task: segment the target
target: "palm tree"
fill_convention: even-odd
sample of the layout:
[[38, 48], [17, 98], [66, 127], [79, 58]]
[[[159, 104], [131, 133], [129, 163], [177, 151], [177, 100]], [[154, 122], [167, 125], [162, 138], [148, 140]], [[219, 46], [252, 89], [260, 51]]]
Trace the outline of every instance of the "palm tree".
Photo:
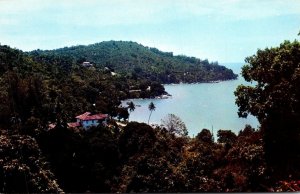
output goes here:
[[148, 107], [148, 108], [150, 111], [149, 119], [148, 120], [148, 125], [149, 123], [152, 112], [153, 111], [154, 111], [156, 107], [155, 106], [153, 102], [151, 102]]
[[129, 102], [127, 102], [128, 107], [127, 108], [129, 109], [129, 113], [128, 120], [129, 122], [129, 118], [132, 111], [133, 112], [135, 109], [135, 104], [131, 101]]

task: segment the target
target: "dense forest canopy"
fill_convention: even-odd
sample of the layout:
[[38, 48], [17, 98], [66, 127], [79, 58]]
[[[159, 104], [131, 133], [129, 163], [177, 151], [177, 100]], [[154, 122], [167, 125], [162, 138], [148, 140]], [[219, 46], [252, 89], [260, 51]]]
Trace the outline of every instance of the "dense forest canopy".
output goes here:
[[136, 79], [141, 78], [147, 78], [153, 81], [157, 81], [161, 83], [174, 83], [185, 82], [189, 83], [194, 82], [203, 82], [221, 80], [237, 79], [237, 75], [232, 72], [232, 70], [218, 64], [218, 62], [214, 62], [210, 63], [207, 59], [203, 60], [193, 57], [189, 57], [182, 55], [174, 56], [172, 52], [162, 52], [155, 48], [149, 48], [135, 42], [119, 41], [107, 41], [99, 43], [93, 44], [86, 46], [78, 46], [66, 47], [54, 50], [36, 50], [29, 53], [34, 56], [40, 55], [45, 56], [64, 56], [71, 57], [79, 63], [86, 61], [94, 63], [97, 68], [103, 68], [107, 67], [122, 75]]
[[108, 113], [113, 116], [117, 115], [119, 111], [118, 107], [123, 99], [140, 97], [143, 98], [152, 98], [166, 93], [163, 86], [159, 83], [143, 77], [137, 80], [114, 74], [109, 70], [103, 68], [99, 69], [94, 67], [84, 67], [73, 58], [69, 56], [47, 55], [30, 55], [19, 50], [11, 48], [7, 46], [0, 46], [0, 61], [1, 59], [0, 74], [1, 78], [0, 95], [1, 102], [0, 104], [1, 126], [8, 126], [12, 117], [16, 118], [24, 124], [32, 117], [40, 120], [42, 125], [55, 121], [59, 114], [60, 119], [67, 120], [74, 118], [74, 116], [86, 111], [99, 111], [104, 113]]
[[256, 54], [245, 59], [247, 63], [242, 70], [242, 74], [246, 81], [254, 81], [258, 84], [254, 86], [239, 86], [234, 94], [237, 96], [236, 102], [239, 107], [239, 115], [244, 118], [250, 113], [258, 118], [261, 124], [261, 129], [264, 134], [264, 139], [266, 155], [268, 164], [276, 167], [277, 171], [280, 169], [286, 173], [299, 172], [300, 168], [300, 80], [300, 42], [296, 40], [292, 42], [287, 41], [274, 48], [267, 48], [264, 50], [258, 50]]

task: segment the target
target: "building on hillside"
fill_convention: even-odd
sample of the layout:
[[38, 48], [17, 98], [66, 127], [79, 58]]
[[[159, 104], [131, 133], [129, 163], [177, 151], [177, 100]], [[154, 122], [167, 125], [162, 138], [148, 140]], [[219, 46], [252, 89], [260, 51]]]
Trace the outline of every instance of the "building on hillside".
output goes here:
[[83, 61], [82, 66], [87, 67], [92, 67], [94, 65], [92, 63], [88, 62], [84, 62]]
[[75, 117], [78, 120], [74, 123], [69, 123], [67, 124], [71, 127], [76, 127], [81, 126], [86, 130], [93, 126], [98, 126], [100, 124], [105, 125], [107, 124], [107, 120], [108, 116], [107, 114], [99, 114], [101, 113], [95, 114], [91, 114], [90, 112], [86, 112], [82, 114]]
[[[79, 115], [74, 118], [76, 118], [76, 122], [71, 122], [66, 125], [70, 128], [74, 128], [83, 127], [83, 129], [87, 130], [91, 127], [93, 126], [97, 126], [101, 124], [103, 125], [107, 125], [108, 114], [99, 114], [101, 113], [95, 114], [91, 114], [90, 112], [86, 112], [83, 114]], [[48, 130], [50, 130], [56, 127], [56, 124], [52, 123], [51, 122], [48, 126]]]
[[116, 76], [118, 74], [114, 72], [111, 72], [112, 77], [113, 76]]

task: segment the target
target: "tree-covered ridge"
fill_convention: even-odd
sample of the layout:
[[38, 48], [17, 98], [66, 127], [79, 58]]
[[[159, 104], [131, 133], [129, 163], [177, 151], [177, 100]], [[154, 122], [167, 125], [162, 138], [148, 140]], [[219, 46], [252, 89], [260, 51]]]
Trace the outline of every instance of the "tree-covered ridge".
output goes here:
[[162, 52], [155, 48], [150, 48], [134, 42], [120, 41], [107, 41], [104, 42], [93, 44], [86, 46], [78, 46], [66, 47], [54, 50], [45, 50], [47, 51], [37, 50], [30, 52], [31, 55], [56, 56], [66, 56], [71, 57], [79, 63], [85, 61], [89, 61], [95, 64], [99, 68], [109, 67], [116, 72], [131, 78], [136, 79], [145, 78], [163, 83], [175, 83], [184, 82], [188, 83], [195, 82], [201, 82], [236, 79], [237, 75], [232, 72], [232, 70], [220, 65], [216, 62], [210, 63], [207, 59], [203, 60], [193, 57], [189, 57], [182, 55], [174, 56], [172, 52]]
[[83, 67], [82, 65], [77, 63], [72, 57], [65, 56], [29, 55], [19, 50], [13, 49], [7, 46], [0, 46], [0, 109], [0, 126], [8, 126], [12, 117], [17, 117], [24, 125], [31, 119], [36, 119], [40, 125], [45, 125], [49, 122], [53, 122], [59, 120], [70, 120], [77, 114], [88, 111], [97, 111], [115, 116], [120, 112], [118, 107], [123, 99], [137, 97], [148, 98], [160, 95], [165, 94], [163, 86], [157, 82], [146, 79], [135, 80], [119, 75], [113, 75], [110, 70]]

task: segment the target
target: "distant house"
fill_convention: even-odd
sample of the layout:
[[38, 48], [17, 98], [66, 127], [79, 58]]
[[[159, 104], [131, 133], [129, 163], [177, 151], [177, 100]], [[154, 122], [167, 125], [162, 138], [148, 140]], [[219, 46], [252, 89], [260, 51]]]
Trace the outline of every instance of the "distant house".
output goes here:
[[102, 124], [106, 125], [106, 123], [108, 116], [107, 114], [91, 114], [90, 112], [86, 112], [82, 114], [75, 117], [77, 120], [77, 122], [73, 123], [69, 123], [67, 124], [71, 127], [76, 127], [81, 126], [86, 130], [93, 126], [99, 126], [97, 125]]
[[87, 67], [92, 67], [93, 66], [92, 63], [88, 62], [84, 62], [83, 61], [82, 66]]
[[113, 76], [116, 76], [118, 74], [114, 72], [111, 72], [112, 77]]

